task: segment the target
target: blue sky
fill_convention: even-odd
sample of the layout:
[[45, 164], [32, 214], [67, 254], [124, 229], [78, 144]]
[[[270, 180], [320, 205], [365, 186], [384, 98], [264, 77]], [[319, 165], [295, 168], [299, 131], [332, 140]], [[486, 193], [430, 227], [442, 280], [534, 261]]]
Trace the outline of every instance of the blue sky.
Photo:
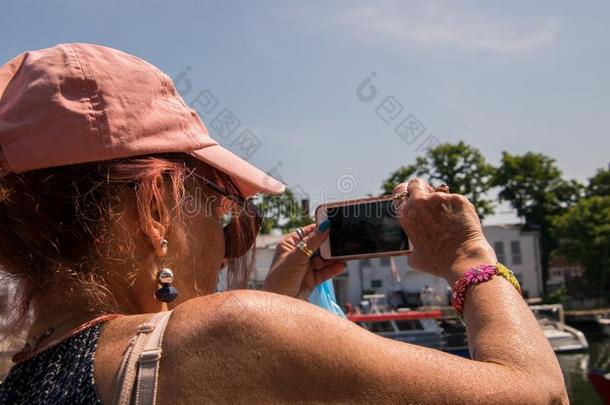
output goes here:
[[[606, 123], [610, 104], [610, 24], [610, 3], [601, 1], [515, 1], [511, 2], [453, 1], [333, 1], [82, 1], [0, 1], [0, 64], [26, 50], [39, 49], [63, 42], [92, 42], [118, 48], [146, 59], [174, 77], [186, 71], [190, 89], [183, 80], [178, 86], [187, 101], [206, 89], [218, 102], [214, 110], [201, 116], [208, 125], [225, 108], [240, 121], [239, 129], [219, 142], [249, 159], [252, 163], [279, 176], [285, 183], [310, 195], [314, 205], [330, 198], [350, 198], [380, 191], [381, 180], [400, 165], [413, 163], [429, 141], [450, 142], [464, 141], [480, 149], [491, 163], [496, 164], [503, 150], [518, 154], [529, 150], [546, 153], [557, 160], [566, 177], [584, 180], [609, 163], [610, 139]], [[411, 114], [423, 129], [404, 140], [396, 134], [395, 127]], [[376, 96], [367, 103], [357, 96], [357, 87], [372, 73]], [[259, 148], [244, 151], [235, 140], [245, 128], [260, 141]], [[515, 220], [504, 206], [489, 223]]]

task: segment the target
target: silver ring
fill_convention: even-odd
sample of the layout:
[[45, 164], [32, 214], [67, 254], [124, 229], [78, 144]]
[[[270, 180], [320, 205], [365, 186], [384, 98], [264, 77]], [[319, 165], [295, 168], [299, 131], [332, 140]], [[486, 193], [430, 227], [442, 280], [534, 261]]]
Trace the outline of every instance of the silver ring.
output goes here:
[[298, 235], [299, 239], [303, 239], [304, 235], [305, 237], [305, 232], [303, 228], [301, 227], [300, 227], [296, 229], [297, 237]]

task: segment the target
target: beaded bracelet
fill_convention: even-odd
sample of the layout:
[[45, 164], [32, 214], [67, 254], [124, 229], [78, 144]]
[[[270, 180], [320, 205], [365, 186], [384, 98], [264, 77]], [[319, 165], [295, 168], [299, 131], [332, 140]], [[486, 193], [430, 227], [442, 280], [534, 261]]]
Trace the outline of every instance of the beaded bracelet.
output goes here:
[[488, 281], [496, 275], [504, 278], [508, 281], [521, 293], [521, 288], [518, 281], [511, 270], [500, 263], [494, 264], [483, 264], [471, 268], [460, 277], [454, 284], [451, 301], [456, 312], [460, 318], [463, 314], [463, 309], [466, 291], [470, 286]]

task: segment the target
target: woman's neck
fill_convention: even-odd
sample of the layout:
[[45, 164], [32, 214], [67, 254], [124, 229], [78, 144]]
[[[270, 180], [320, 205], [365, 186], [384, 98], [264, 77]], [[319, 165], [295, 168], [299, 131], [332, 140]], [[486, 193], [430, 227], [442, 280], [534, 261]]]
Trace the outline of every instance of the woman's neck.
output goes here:
[[55, 336], [65, 332], [86, 322], [91, 319], [104, 313], [103, 311], [96, 311], [80, 301], [60, 302], [42, 298], [36, 299], [32, 302], [33, 316], [33, 322], [28, 331], [26, 339], [28, 342], [46, 333], [52, 329]]
[[54, 336], [60, 335], [98, 316], [109, 313], [116, 313], [128, 315], [157, 312], [168, 309], [166, 304], [153, 300], [143, 300], [138, 297], [130, 297], [126, 295], [119, 296], [115, 305], [102, 308], [96, 308], [84, 297], [57, 298], [56, 294], [49, 295], [35, 298], [32, 302], [33, 321], [28, 331], [26, 339], [29, 341], [48, 332], [52, 327]]

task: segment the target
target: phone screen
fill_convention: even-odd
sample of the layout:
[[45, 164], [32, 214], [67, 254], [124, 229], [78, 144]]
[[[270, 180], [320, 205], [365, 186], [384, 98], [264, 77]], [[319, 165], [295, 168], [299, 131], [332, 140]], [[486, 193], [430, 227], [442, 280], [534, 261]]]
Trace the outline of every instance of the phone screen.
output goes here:
[[408, 249], [408, 239], [401, 227], [398, 219], [395, 214], [395, 208], [392, 200], [381, 200], [373, 202], [327, 208], [327, 218], [331, 221], [329, 238], [332, 256], [341, 256], [367, 254], [398, 251], [404, 251]]

